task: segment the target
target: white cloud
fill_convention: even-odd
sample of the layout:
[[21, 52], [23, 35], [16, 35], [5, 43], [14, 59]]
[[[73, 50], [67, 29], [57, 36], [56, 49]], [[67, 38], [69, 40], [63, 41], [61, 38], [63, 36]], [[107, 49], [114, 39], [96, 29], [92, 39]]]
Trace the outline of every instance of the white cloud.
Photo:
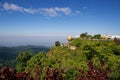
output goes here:
[[4, 5], [3, 3], [3, 8], [6, 10], [10, 10], [19, 11], [23, 11], [23, 8], [18, 6], [14, 4], [10, 4], [6, 3]]
[[57, 11], [53, 8], [42, 8], [41, 10], [40, 8], [40, 13], [46, 16], [54, 16], [52, 17], [57, 16], [58, 16], [58, 12], [55, 12]]
[[35, 11], [37, 10], [24, 8], [14, 4], [5, 3], [4, 5], [3, 3], [3, 6], [4, 10], [8, 10], [6, 11], [10, 10], [22, 12], [33, 13], [37, 12]]
[[37, 10], [33, 9], [31, 9], [23, 8], [23, 11], [29, 13], [33, 13], [31, 14], [38, 12]]
[[56, 7], [55, 10], [59, 12], [63, 12], [65, 15], [69, 15], [73, 12], [72, 11], [71, 9], [67, 7], [63, 8]]
[[8, 11], [9, 10], [15, 11], [28, 13], [32, 14], [37, 13], [41, 14], [45, 16], [48, 16], [53, 17], [58, 16], [62, 14], [63, 15], [71, 15], [73, 13], [81, 13], [78, 11], [74, 11], [74, 12], [70, 9], [72, 8], [66, 7], [59, 7], [45, 8], [37, 8], [39, 9], [25, 8], [14, 4], [10, 4], [6, 2], [2, 5], [2, 6], [4, 10]]
[[68, 15], [72, 14], [72, 10], [69, 8], [64, 7], [60, 8], [58, 7], [54, 7], [56, 8], [44, 8], [40, 9], [40, 12], [44, 15], [53, 16], [57, 16], [61, 14], [62, 12], [64, 15]]

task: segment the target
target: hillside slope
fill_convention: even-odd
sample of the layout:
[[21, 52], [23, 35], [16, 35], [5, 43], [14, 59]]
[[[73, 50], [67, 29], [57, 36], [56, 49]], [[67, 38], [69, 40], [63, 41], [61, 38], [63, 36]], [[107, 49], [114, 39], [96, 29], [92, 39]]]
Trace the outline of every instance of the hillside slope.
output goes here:
[[42, 51], [43, 52], [48, 52], [50, 48], [50, 47], [41, 46], [27, 45], [29, 46], [25, 46], [11, 47], [0, 47], [0, 67], [7, 65], [12, 66], [16, 65], [15, 64], [15, 60], [18, 54], [24, 51], [29, 51], [33, 53], [33, 55], [37, 54], [37, 53]]

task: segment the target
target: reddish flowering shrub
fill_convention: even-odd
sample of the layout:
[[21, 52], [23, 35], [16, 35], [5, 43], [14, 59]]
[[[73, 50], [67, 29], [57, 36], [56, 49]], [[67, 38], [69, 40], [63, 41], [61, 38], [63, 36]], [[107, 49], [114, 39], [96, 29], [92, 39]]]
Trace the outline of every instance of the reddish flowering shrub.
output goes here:
[[35, 79], [26, 73], [18, 73], [17, 74], [16, 69], [11, 69], [7, 66], [3, 67], [0, 71], [0, 80], [33, 80]]
[[85, 73], [83, 71], [79, 70], [79, 74], [77, 75], [75, 80], [109, 80], [109, 75], [108, 75], [110, 71], [110, 68], [106, 68], [105, 70], [101, 68], [104, 66], [104, 61], [101, 60], [100, 63], [101, 67], [100, 65], [100, 68], [98, 68], [95, 66], [94, 66], [92, 61], [88, 61], [87, 66], [88, 64], [88, 69], [86, 75], [84, 75]]
[[[104, 61], [101, 60], [100, 62], [100, 66], [98, 69], [95, 65], [94, 66], [92, 61], [89, 61], [87, 62], [88, 68], [87, 72], [83, 72], [82, 70], [79, 70], [79, 72], [75, 79], [76, 80], [108, 80], [109, 78], [109, 76], [110, 68], [103, 69], [102, 67], [104, 67], [104, 63], [105, 65]], [[28, 73], [18, 72], [20, 73], [16, 72], [16, 69], [11, 69], [7, 66], [6, 66], [4, 67], [0, 70], [0, 80], [39, 80], [41, 78], [42, 70], [37, 68], [35, 70], [36, 74], [34, 78]], [[64, 73], [65, 75], [64, 70], [60, 70], [56, 68], [54, 69], [47, 68], [46, 70], [46, 74], [43, 80], [64, 80], [63, 74], [64, 76]]]
[[49, 67], [48, 69], [47, 67], [45, 80], [63, 80], [63, 76], [64, 72], [63, 70], [59, 71], [58, 69], [53, 69], [52, 71]]

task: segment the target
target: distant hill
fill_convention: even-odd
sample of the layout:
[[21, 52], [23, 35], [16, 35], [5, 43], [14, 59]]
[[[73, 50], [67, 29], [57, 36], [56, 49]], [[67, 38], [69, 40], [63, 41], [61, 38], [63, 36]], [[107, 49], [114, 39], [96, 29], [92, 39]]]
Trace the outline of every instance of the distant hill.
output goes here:
[[[10, 47], [0, 47], [0, 63], [5, 63], [5, 65], [9, 63], [9, 61], [13, 61], [13, 63], [14, 63], [17, 55], [21, 52], [25, 51], [29, 51], [33, 53], [34, 54], [38, 53], [39, 52], [48, 52], [50, 49], [50, 47], [40, 46], [30, 45], [26, 45], [28, 46], [24, 46]], [[1, 67], [3, 64], [0, 64]]]

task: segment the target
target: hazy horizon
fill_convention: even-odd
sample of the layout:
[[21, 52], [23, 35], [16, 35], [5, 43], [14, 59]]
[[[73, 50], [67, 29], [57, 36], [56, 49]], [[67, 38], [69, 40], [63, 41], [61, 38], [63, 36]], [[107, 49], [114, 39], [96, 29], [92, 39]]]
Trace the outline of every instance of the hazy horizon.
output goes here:
[[53, 46], [55, 42], [56, 41], [60, 41], [62, 43], [66, 43], [67, 42], [67, 38], [66, 37], [56, 36], [50, 37], [52, 36], [31, 36], [33, 37], [29, 36], [15, 36], [17, 37], [13, 36], [11, 37], [0, 37], [0, 46], [5, 46], [9, 47], [20, 46], [35, 45], [38, 46]]

